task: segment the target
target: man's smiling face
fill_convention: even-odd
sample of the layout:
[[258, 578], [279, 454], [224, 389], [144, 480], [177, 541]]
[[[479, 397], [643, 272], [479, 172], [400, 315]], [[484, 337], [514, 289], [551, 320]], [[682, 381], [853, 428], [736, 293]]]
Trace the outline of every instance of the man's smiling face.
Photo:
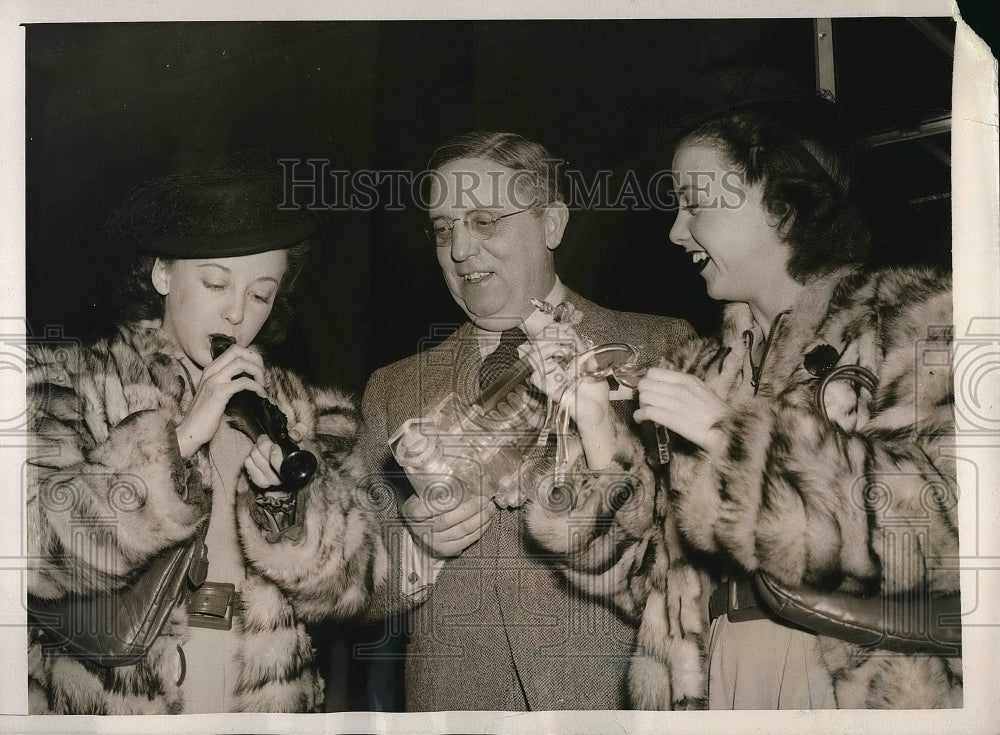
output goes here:
[[[449, 162], [437, 169], [431, 185], [429, 218], [453, 221], [450, 243], [436, 245], [437, 258], [449, 290], [460, 307], [477, 326], [492, 331], [500, 331], [520, 324], [533, 310], [530, 298], [545, 299], [555, 282], [553, 251], [559, 244], [565, 222], [565, 208], [561, 204], [531, 209], [537, 203], [526, 193], [529, 187], [517, 186], [518, 172], [486, 159], [464, 158]], [[495, 233], [487, 240], [478, 240], [460, 220], [472, 210], [485, 210], [499, 216], [529, 210], [497, 221]]]

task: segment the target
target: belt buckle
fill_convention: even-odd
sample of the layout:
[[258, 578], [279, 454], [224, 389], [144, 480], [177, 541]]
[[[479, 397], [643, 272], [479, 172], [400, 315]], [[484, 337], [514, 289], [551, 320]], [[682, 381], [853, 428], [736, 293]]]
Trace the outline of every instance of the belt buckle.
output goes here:
[[730, 622], [742, 622], [766, 618], [757, 598], [752, 578], [746, 575], [735, 575], [728, 580], [728, 595], [727, 614]]
[[196, 590], [189, 594], [187, 604], [188, 620], [190, 626], [220, 630], [231, 630], [236, 595], [235, 584], [229, 583], [205, 582]]

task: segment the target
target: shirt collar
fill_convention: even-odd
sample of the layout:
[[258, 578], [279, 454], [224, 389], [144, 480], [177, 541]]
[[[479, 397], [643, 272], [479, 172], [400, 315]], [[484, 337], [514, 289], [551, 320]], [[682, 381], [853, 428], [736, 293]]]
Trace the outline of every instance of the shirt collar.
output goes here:
[[[542, 332], [552, 321], [552, 316], [541, 312], [536, 309], [522, 322], [521, 327], [525, 332], [529, 339]], [[501, 332], [494, 332], [476, 327], [476, 336], [480, 354], [483, 358], [493, 352], [500, 344]], [[556, 306], [566, 298], [566, 288], [557, 275], [554, 285], [544, 300], [551, 304]]]

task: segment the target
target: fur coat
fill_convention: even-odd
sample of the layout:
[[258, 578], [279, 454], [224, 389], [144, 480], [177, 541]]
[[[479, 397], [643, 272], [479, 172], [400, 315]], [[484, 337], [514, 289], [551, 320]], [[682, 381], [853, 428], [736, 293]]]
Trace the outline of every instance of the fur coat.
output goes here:
[[[764, 336], [744, 303], [728, 306], [719, 338], [695, 341], [668, 358], [671, 365], [701, 377], [732, 409], [718, 425], [726, 439], [720, 453], [705, 452], [674, 436], [668, 483], [656, 483], [635, 437], [620, 436], [615, 473], [580, 473], [568, 497], [538, 499], [528, 523], [537, 541], [562, 556], [568, 580], [640, 617], [639, 641], [629, 674], [631, 701], [638, 708], [685, 708], [705, 705], [706, 681], [703, 646], [707, 625], [708, 567], [723, 573], [762, 570], [783, 583], [860, 594], [947, 594], [958, 590], [959, 574], [947, 560], [958, 556], [957, 491], [952, 445], [954, 430], [951, 366], [923, 358], [925, 353], [949, 354], [952, 334], [951, 279], [922, 270], [892, 270], [868, 275], [848, 268], [812, 281], [792, 309], [777, 319], [769, 342], [760, 350]], [[922, 655], [897, 655], [820, 636], [817, 647], [832, 679], [838, 708], [961, 707], [962, 701], [961, 659]], [[819, 379], [807, 370], [805, 357], [820, 345], [830, 345], [839, 356], [835, 364], [863, 366], [879, 379], [874, 391], [842, 379], [829, 382], [822, 412], [815, 406]]]
[[[213, 477], [203, 450], [185, 462], [180, 456], [174, 428], [192, 400], [176, 350], [163, 336], [155, 322], [122, 326], [114, 336], [86, 348], [41, 347], [29, 353], [27, 386], [33, 440], [27, 471], [29, 563], [28, 595], [48, 599], [125, 587], [151, 557], [191, 537], [210, 511], [211, 491], [201, 479]], [[236, 711], [297, 712], [316, 710], [322, 703], [323, 682], [315, 668], [306, 622], [355, 614], [385, 577], [386, 553], [358, 484], [364, 469], [355, 448], [357, 421], [352, 401], [340, 392], [311, 388], [290, 372], [270, 368], [265, 372], [268, 393], [290, 421], [309, 427], [303, 442], [321, 460], [314, 478], [299, 492], [297, 524], [279, 534], [261, 529], [251, 516], [252, 494], [244, 473], [237, 487], [237, 530], [246, 570], [233, 622], [243, 645], [232, 693]], [[187, 641], [187, 615], [181, 602], [144, 659], [137, 664], [106, 669], [45, 648], [39, 630], [29, 631], [29, 706], [32, 713], [115, 714], [183, 713], [185, 704], [177, 683], [177, 647]]]

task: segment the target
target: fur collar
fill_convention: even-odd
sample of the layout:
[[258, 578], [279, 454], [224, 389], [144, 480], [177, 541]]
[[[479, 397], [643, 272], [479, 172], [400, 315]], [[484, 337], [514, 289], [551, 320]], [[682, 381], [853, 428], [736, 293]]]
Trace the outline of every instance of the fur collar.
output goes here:
[[[779, 318], [763, 369], [763, 375], [780, 375], [784, 379], [801, 363], [805, 354], [822, 341], [817, 334], [826, 319], [835, 294], [846, 283], [854, 280], [860, 272], [856, 267], [846, 267], [816, 278], [809, 282], [795, 301], [788, 313]], [[753, 334], [754, 343], [758, 344], [767, 337], [761, 327], [754, 319], [748, 303], [731, 303], [724, 311], [722, 334], [723, 344], [735, 354], [745, 357], [749, 345], [744, 336], [749, 331]], [[833, 345], [840, 351], [843, 345]]]
[[[118, 325], [117, 334], [111, 339], [112, 353], [116, 342], [122, 344], [138, 358], [136, 366], [130, 371], [131, 377], [140, 382], [150, 382], [171, 397], [177, 404], [182, 413], [187, 410], [187, 404], [192, 398], [192, 387], [188, 382], [188, 377], [181, 361], [184, 353], [163, 333], [161, 320], [143, 320]], [[145, 376], [142, 370], [140, 366], [145, 366]]]
[[182, 351], [168, 338], [162, 328], [162, 320], [158, 319], [121, 323], [117, 329], [117, 336], [133, 347], [139, 357], [145, 360], [154, 359], [154, 356], [163, 355], [173, 359], [180, 359], [183, 355]]

